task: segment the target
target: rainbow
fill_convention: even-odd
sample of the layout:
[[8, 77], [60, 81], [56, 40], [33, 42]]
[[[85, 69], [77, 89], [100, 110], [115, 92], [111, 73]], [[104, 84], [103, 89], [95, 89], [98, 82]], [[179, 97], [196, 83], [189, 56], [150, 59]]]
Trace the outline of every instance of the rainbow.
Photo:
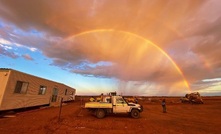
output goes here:
[[145, 41], [146, 43], [151, 45], [161, 52], [172, 64], [181, 76], [183, 78], [184, 84], [187, 88], [189, 91], [190, 89], [189, 85], [183, 73], [176, 63], [173, 60], [166, 52], [157, 45], [145, 38], [139, 35], [129, 32], [123, 31], [112, 29], [94, 29], [96, 30], [91, 30], [79, 33], [71, 36], [65, 39], [66, 40], [70, 40], [68, 39], [74, 38], [88, 34], [94, 33], [109, 32], [114, 32], [126, 34], [133, 36], [137, 38]]

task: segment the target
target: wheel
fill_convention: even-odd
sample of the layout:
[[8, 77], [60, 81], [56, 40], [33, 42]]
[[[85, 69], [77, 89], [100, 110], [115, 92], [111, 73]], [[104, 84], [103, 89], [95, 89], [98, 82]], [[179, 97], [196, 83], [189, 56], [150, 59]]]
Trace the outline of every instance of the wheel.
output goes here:
[[131, 116], [134, 118], [139, 118], [140, 117], [140, 113], [138, 109], [133, 109], [131, 112]]
[[100, 119], [105, 117], [106, 114], [104, 110], [102, 109], [97, 109], [96, 113], [96, 117]]

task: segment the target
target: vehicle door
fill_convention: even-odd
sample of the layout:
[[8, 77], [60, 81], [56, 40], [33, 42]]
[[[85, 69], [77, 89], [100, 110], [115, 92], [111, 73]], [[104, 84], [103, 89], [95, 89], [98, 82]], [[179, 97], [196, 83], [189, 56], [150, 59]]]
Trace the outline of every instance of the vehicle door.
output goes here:
[[125, 113], [129, 112], [129, 107], [125, 100], [121, 97], [117, 97], [116, 100], [115, 105], [113, 107], [113, 112], [116, 113]]

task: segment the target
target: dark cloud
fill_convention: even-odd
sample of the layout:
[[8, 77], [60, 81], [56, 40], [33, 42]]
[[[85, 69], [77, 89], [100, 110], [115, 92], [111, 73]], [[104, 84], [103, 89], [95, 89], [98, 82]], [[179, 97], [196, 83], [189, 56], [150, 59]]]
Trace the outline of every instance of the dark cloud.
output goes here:
[[5, 50], [0, 44], [0, 55], [7, 56], [5, 57], [10, 57], [14, 59], [18, 58], [19, 57], [16, 53], [9, 51]]
[[[215, 77], [217, 76], [216, 72], [221, 68], [221, 52], [220, 54], [221, 46], [221, 31], [219, 30], [221, 27], [221, 17], [216, 20], [216, 21], [209, 23], [208, 23], [201, 25], [202, 28], [197, 30], [195, 33], [196, 36], [200, 36], [201, 38], [194, 46], [191, 50], [203, 60], [205, 62], [201, 65], [207, 66], [208, 69], [213, 70], [209, 73], [211, 74], [207, 74], [207, 77]], [[209, 76], [210, 75], [212, 76]]]
[[[26, 48], [32, 51], [36, 49], [39, 49], [40, 51], [44, 51], [43, 48], [49, 45], [55, 44], [61, 38], [57, 37], [52, 37], [45, 33], [41, 31], [36, 31], [28, 30], [30, 31], [25, 31], [11, 24], [8, 24], [4, 23], [0, 28], [0, 40], [1, 38], [9, 42], [9, 45], [13, 46]], [[0, 20], [1, 22], [1, 18]]]
[[[51, 65], [60, 67], [80, 75], [107, 78], [116, 78], [125, 81], [132, 81], [136, 83], [148, 82], [161, 91], [166, 88], [171, 88], [177, 86], [182, 85], [184, 80], [182, 74], [193, 87], [195, 82], [208, 78], [220, 77], [221, 59], [220, 48], [221, 50], [221, 18], [218, 12], [220, 9], [220, 2], [215, 0], [208, 1], [194, 0], [176, 1], [172, 0], [164, 1], [160, 0], [152, 1], [140, 0], [142, 1], [127, 0], [114, 2], [110, 0], [99, 1], [85, 0], [87, 1], [75, 0], [67, 0], [64, 2], [48, 0], [49, 1], [40, 0], [36, 1], [24, 0], [2, 0], [0, 3], [0, 13], [1, 21], [8, 24], [0, 26], [0, 37], [12, 42], [31, 48], [35, 48], [54, 61]], [[0, 48], [1, 53], [10, 57], [16, 58], [15, 53]], [[84, 33], [96, 29], [112, 29], [116, 32], [92, 32]], [[147, 44], [147, 40], [152, 41], [155, 45]], [[106, 62], [111, 64], [106, 65], [99, 62]], [[30, 57], [26, 56], [27, 60], [32, 58]], [[19, 32], [13, 29], [19, 29]]]
[[[18, 1], [14, 0], [2, 0], [0, 8], [1, 13], [0, 15], [9, 21], [26, 30], [36, 28], [41, 31], [48, 31], [52, 34], [66, 35], [70, 35], [84, 31], [95, 29], [112, 29], [123, 30], [133, 32], [144, 35], [147, 37], [155, 38], [155, 36], [159, 36], [164, 37], [159, 39], [164, 40], [172, 37], [168, 34], [164, 34], [170, 30], [172, 25], [172, 29], [177, 27], [178, 25], [177, 21], [180, 21], [188, 15], [195, 11], [202, 1], [194, 1], [188, 0], [180, 4], [180, 2], [171, 0], [172, 1], [154, 1], [150, 2], [144, 0], [135, 2], [132, 0], [115, 2], [107, 0], [100, 2], [88, 0], [83, 2], [81, 1], [66, 0], [65, 2], [55, 1], [51, 1], [37, 0], [39, 1], [22, 0]], [[169, 31], [174, 37], [173, 31]], [[145, 31], [142, 29], [147, 29]]]
[[12, 22], [19, 27], [27, 31], [33, 28], [43, 31], [47, 30], [50, 31], [55, 32], [59, 32], [51, 27], [50, 28], [50, 24], [47, 24], [47, 21], [48, 15], [53, 14], [53, 10], [52, 12], [48, 12], [50, 11], [50, 8], [48, 8], [49, 4], [48, 2], [43, 2], [42, 0], [38, 1], [35, 1], [23, 0], [19, 2], [14, 0], [10, 0], [8, 1], [2, 0], [0, 3], [1, 3], [0, 10], [1, 11], [0, 15], [6, 19], [7, 21]]
[[29, 54], [25, 54], [21, 56], [23, 57], [23, 58], [27, 60], [33, 61], [34, 60]]
[[217, 90], [219, 90], [221, 85], [221, 82], [219, 78], [219, 80], [209, 79], [211, 80], [207, 79], [208, 81], [203, 80], [201, 81], [196, 81], [196, 82], [192, 84], [192, 89], [193, 91], [202, 92], [204, 96], [205, 95], [208, 94], [209, 92], [209, 94], [214, 96], [217, 95]]
[[193, 51], [196, 53], [208, 62], [213, 69], [221, 67], [221, 57], [220, 59], [221, 55], [220, 51], [221, 49], [221, 38], [217, 39], [213, 37], [204, 37], [207, 39], [200, 42], [193, 48]]

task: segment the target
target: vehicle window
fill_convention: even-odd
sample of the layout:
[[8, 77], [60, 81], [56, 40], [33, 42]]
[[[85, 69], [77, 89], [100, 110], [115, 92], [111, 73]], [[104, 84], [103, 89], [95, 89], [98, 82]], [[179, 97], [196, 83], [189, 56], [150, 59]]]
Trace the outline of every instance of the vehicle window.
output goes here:
[[121, 104], [123, 103], [126, 103], [123, 98], [118, 98], [117, 97], [116, 102]]

